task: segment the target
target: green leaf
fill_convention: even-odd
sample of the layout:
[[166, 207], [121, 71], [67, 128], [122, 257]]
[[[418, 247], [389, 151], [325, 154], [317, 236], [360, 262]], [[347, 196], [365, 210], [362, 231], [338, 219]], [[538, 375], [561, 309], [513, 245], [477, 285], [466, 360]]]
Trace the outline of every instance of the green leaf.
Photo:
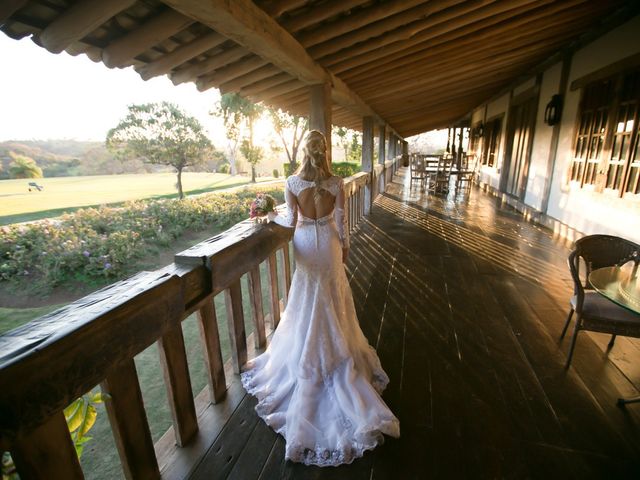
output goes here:
[[80, 436], [84, 436], [92, 427], [95, 423], [97, 415], [97, 411], [93, 405], [88, 405], [86, 411], [85, 417], [80, 432]]
[[103, 396], [102, 392], [97, 392], [90, 397], [90, 402], [95, 404], [96, 403], [102, 403], [104, 399], [103, 400]]
[[64, 409], [64, 413], [68, 426], [70, 432], [74, 432], [79, 428], [82, 423], [83, 419], [83, 414], [84, 398], [78, 398], [70, 405]]

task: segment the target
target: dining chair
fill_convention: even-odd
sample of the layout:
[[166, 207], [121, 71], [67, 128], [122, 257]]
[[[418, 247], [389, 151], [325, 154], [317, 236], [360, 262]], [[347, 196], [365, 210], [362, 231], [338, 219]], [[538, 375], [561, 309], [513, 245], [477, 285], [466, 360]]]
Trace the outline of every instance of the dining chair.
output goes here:
[[[617, 335], [636, 337], [640, 337], [640, 316], [620, 306], [593, 290], [588, 281], [588, 277], [591, 272], [599, 268], [622, 265], [632, 260], [637, 264], [640, 260], [640, 245], [620, 237], [609, 235], [598, 234], [582, 237], [574, 243], [574, 248], [567, 259], [574, 286], [574, 293], [570, 300], [570, 311], [564, 326], [560, 339], [564, 337], [575, 311], [576, 315], [574, 331], [565, 367], [570, 366], [579, 330], [585, 330], [611, 334], [612, 336], [607, 348], [612, 348]], [[580, 273], [581, 263], [586, 268], [582, 277]]]
[[477, 163], [475, 154], [463, 154], [461, 161], [460, 169], [457, 173], [456, 182], [456, 189], [463, 183], [470, 187], [472, 181], [476, 172], [476, 167]]
[[449, 186], [453, 162], [453, 158], [449, 155], [443, 155], [438, 162], [437, 170], [433, 178], [433, 181], [430, 186], [430, 191], [437, 193], [444, 193], [449, 191]]
[[425, 168], [424, 159], [422, 155], [416, 154], [412, 154], [410, 160], [410, 187], [414, 180], [419, 182], [421, 189], [424, 189], [425, 179]]

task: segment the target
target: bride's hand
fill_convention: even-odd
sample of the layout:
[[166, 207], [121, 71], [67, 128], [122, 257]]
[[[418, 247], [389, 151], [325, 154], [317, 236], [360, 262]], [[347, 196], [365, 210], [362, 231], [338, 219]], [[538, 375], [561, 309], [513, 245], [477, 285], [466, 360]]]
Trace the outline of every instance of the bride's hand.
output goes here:
[[343, 247], [342, 250], [342, 262], [345, 263], [346, 263], [348, 258], [349, 252], [349, 248], [347, 247]]
[[277, 216], [277, 214], [275, 211], [271, 211], [267, 213], [267, 218], [269, 222], [273, 222]]

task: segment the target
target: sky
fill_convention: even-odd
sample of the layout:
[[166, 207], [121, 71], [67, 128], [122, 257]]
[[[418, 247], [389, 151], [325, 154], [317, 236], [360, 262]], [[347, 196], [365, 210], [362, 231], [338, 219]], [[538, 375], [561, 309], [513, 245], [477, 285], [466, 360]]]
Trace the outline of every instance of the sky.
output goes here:
[[165, 75], [144, 82], [131, 67], [124, 69], [110, 69], [101, 63], [94, 63], [84, 55], [73, 57], [64, 52], [57, 55], [37, 46], [28, 38], [16, 41], [0, 32], [0, 56], [2, 67], [0, 78], [0, 140], [65, 139], [104, 141], [108, 130], [116, 126], [120, 120], [126, 116], [128, 105], [167, 100], [177, 104], [202, 123], [215, 145], [222, 147], [225, 141], [224, 130], [221, 120], [208, 114], [215, 106], [219, 99], [219, 92], [215, 88], [199, 93], [193, 83], [174, 86]]

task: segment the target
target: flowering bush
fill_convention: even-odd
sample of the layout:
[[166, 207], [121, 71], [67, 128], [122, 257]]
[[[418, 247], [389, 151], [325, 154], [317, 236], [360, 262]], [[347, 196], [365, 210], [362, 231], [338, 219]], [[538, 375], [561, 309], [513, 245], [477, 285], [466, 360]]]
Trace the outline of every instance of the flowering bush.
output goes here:
[[[180, 200], [129, 201], [123, 208], [106, 207], [82, 209], [58, 218], [25, 224], [0, 227], [0, 281], [31, 280], [43, 286], [53, 287], [67, 279], [75, 277], [120, 278], [132, 267], [132, 260], [145, 254], [149, 245], [167, 246], [187, 230], [202, 230], [213, 227], [219, 230], [226, 228], [246, 218], [246, 213], [255, 197], [255, 190], [246, 189], [235, 192], [211, 194]], [[283, 201], [283, 190], [274, 189], [269, 191], [270, 197]]]
[[258, 193], [256, 197], [251, 204], [250, 211], [250, 218], [254, 218], [266, 215], [268, 213], [274, 211], [276, 204], [275, 199], [271, 195], [263, 193]]

